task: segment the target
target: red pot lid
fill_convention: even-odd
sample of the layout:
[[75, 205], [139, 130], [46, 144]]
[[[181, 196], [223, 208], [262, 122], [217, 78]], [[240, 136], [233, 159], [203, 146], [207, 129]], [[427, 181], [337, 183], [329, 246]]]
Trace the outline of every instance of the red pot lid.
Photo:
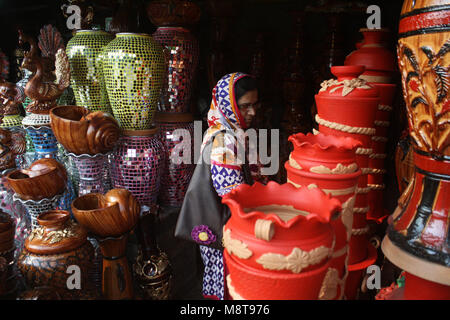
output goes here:
[[360, 65], [352, 65], [348, 66], [335, 66], [331, 67], [331, 72], [338, 78], [327, 80], [321, 83], [321, 88], [317, 95], [322, 97], [345, 98], [351, 99], [352, 98], [371, 98], [378, 97], [379, 93], [378, 89], [370, 85], [369, 83], [362, 79], [358, 78], [365, 71], [365, 67]]
[[350, 53], [346, 58], [344, 64], [347, 65], [364, 65], [368, 71], [369, 70], [391, 72], [395, 71], [396, 58], [393, 52], [386, 47], [390, 33], [388, 29], [360, 29], [360, 31], [363, 35], [364, 39], [360, 47], [356, 50]]

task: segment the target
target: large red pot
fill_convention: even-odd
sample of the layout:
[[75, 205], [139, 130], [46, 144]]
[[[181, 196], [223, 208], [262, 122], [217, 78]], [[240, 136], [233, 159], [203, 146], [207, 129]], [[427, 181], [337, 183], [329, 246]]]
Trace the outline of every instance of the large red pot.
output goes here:
[[[361, 146], [360, 142], [351, 138], [324, 135], [320, 133], [316, 135], [300, 133], [289, 137], [294, 147], [289, 160], [285, 164], [288, 182], [297, 187], [303, 186], [316, 187], [340, 200], [343, 209], [340, 218], [331, 222], [336, 236], [336, 243], [327, 276], [334, 278], [334, 286], [323, 287], [321, 299], [337, 299], [343, 296], [349, 248], [348, 244], [352, 233], [353, 223], [353, 208], [356, 189], [361, 171], [357, 165], [355, 153], [356, 149]], [[365, 249], [360, 255], [365, 255]], [[355, 254], [357, 259], [359, 254]]]
[[224, 228], [223, 236], [225, 264], [229, 272], [227, 279], [230, 296], [234, 299], [238, 298], [264, 300], [291, 299], [318, 299], [321, 287], [329, 266], [334, 247], [335, 237], [330, 221], [341, 212], [340, 202], [316, 188], [310, 189], [305, 187], [298, 189], [290, 184], [280, 185], [274, 182], [270, 182], [265, 186], [259, 183], [252, 185], [241, 185], [223, 197], [222, 202], [230, 207], [231, 216]]
[[359, 48], [348, 55], [345, 60], [344, 65], [364, 65], [366, 69], [361, 78], [369, 82], [387, 83], [391, 82], [392, 75], [395, 69], [395, 64], [396, 60], [394, 55], [387, 46], [387, 44], [389, 37], [389, 31], [386, 29], [360, 29], [364, 37], [363, 43]]

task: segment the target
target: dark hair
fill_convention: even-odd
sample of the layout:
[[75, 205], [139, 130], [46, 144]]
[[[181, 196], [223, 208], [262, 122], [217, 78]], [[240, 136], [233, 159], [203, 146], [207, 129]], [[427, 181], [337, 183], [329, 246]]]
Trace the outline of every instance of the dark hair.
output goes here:
[[254, 78], [250, 76], [245, 76], [237, 81], [235, 84], [234, 90], [236, 102], [244, 95], [249, 91], [256, 90], [257, 90], [257, 84]]

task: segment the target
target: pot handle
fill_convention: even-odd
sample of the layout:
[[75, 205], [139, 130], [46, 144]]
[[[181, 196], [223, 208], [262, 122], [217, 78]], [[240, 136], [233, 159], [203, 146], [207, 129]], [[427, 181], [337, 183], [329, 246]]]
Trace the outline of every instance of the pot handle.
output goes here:
[[270, 241], [273, 237], [275, 233], [275, 229], [273, 221], [262, 219], [258, 219], [255, 223], [254, 233], [256, 238], [267, 241]]

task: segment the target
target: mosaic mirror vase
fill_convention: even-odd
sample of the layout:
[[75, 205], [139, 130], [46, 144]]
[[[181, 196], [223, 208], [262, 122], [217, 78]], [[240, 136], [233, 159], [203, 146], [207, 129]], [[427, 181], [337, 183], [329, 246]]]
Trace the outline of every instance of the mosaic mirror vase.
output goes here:
[[121, 127], [126, 130], [143, 130], [151, 128], [158, 101], [160, 96], [166, 71], [162, 46], [158, 43], [148, 34], [120, 33], [104, 48], [103, 71], [108, 95], [114, 116], [118, 121]]
[[102, 111], [112, 113], [109, 102], [103, 77], [102, 60], [102, 51], [107, 44], [114, 39], [114, 36], [106, 32], [99, 30], [81, 30], [76, 33], [74, 37], [70, 39], [67, 45], [66, 52], [69, 60], [71, 72], [71, 84], [74, 91], [77, 106], [83, 106], [93, 111]]

